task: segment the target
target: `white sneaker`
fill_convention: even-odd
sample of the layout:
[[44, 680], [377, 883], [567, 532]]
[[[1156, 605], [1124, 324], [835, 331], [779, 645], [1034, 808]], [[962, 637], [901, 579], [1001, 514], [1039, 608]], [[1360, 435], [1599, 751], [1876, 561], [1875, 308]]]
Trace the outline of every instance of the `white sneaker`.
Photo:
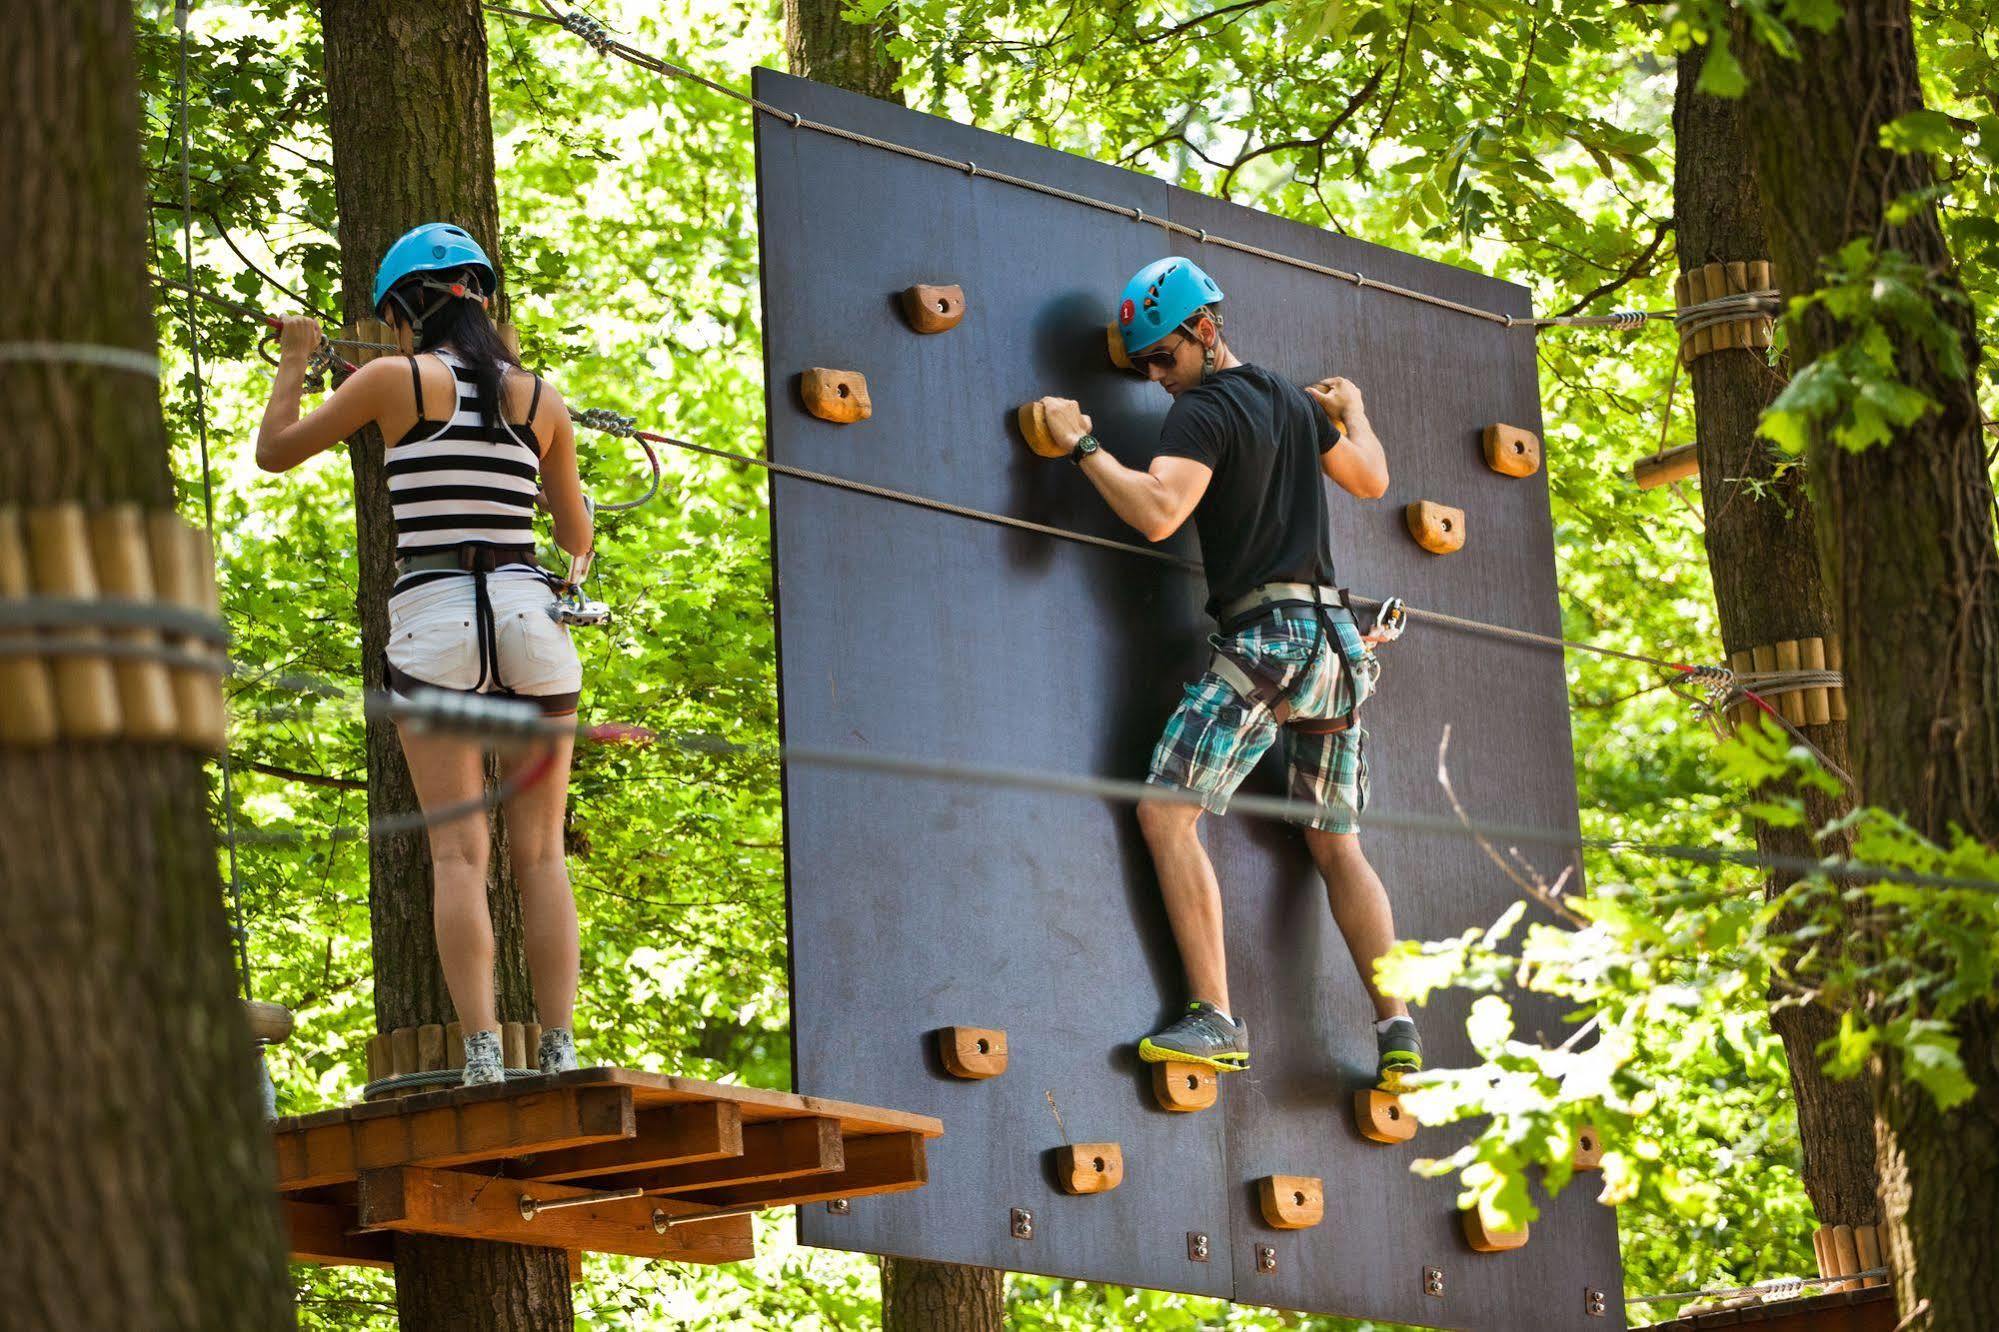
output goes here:
[[467, 1033], [464, 1038], [465, 1062], [461, 1086], [477, 1086], [501, 1083], [505, 1078], [501, 1037], [499, 1031], [481, 1030]]
[[579, 1067], [573, 1034], [569, 1028], [552, 1027], [544, 1029], [540, 1036], [538, 1047], [538, 1062], [540, 1072], [545, 1075], [574, 1071]]

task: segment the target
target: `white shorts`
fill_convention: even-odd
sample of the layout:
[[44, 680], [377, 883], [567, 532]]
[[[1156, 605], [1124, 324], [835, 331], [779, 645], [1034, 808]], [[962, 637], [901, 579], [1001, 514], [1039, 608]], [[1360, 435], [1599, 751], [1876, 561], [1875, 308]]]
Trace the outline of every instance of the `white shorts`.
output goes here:
[[463, 692], [512, 694], [536, 700], [550, 714], [574, 712], [581, 688], [582, 670], [567, 627], [556, 623], [547, 613], [556, 600], [554, 592], [542, 577], [519, 569], [488, 574], [487, 589], [493, 613], [497, 659], [482, 664], [480, 635], [476, 620], [475, 580], [470, 575], [454, 575], [421, 584], [390, 598], [388, 657], [392, 687], [402, 694], [415, 684]]

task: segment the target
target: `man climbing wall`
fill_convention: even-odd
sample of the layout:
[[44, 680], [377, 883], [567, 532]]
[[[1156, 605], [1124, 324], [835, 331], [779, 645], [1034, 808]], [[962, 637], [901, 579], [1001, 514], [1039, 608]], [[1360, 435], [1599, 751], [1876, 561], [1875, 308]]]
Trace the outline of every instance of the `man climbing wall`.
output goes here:
[[1043, 399], [1048, 431], [1121, 519], [1152, 541], [1166, 540], [1192, 515], [1199, 531], [1210, 595], [1207, 608], [1220, 623], [1215, 657], [1172, 714], [1152, 757], [1147, 782], [1199, 797], [1141, 802], [1138, 813], [1186, 975], [1191, 1002], [1182, 1017], [1138, 1046], [1142, 1060], [1191, 1062], [1224, 1071], [1244, 1070], [1249, 1062], [1247, 1023], [1234, 1015], [1227, 984], [1221, 896], [1217, 876], [1196, 828], [1203, 808], [1219, 814], [1282, 730], [1291, 796], [1323, 807], [1304, 834], [1337, 922], [1376, 1012], [1377, 1076], [1389, 1090], [1422, 1065], [1420, 1040], [1405, 1004], [1375, 986], [1374, 963], [1395, 943], [1392, 911], [1384, 886], [1359, 845], [1358, 820], [1367, 798], [1365, 739], [1357, 715], [1380, 672], [1371, 647], [1393, 634], [1387, 626], [1362, 632], [1334, 580], [1321, 474], [1355, 496], [1376, 499], [1388, 489], [1388, 466], [1356, 385], [1331, 377], [1305, 390], [1235, 355], [1222, 338], [1221, 289], [1197, 264], [1170, 256], [1147, 265], [1128, 282], [1119, 306], [1119, 332], [1133, 364], [1174, 398], [1148, 471], [1129, 469], [1100, 447], [1077, 401]]

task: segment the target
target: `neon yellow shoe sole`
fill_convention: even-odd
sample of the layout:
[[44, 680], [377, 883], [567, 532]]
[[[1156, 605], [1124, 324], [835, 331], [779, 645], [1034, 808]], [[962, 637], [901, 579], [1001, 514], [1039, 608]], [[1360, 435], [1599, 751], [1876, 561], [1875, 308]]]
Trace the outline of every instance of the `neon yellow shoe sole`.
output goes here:
[[1149, 1037], [1140, 1041], [1139, 1052], [1141, 1060], [1148, 1063], [1184, 1063], [1211, 1068], [1221, 1072], [1246, 1071], [1249, 1066], [1249, 1056], [1245, 1053], [1239, 1055], [1214, 1058], [1193, 1055], [1160, 1047], [1153, 1044]]

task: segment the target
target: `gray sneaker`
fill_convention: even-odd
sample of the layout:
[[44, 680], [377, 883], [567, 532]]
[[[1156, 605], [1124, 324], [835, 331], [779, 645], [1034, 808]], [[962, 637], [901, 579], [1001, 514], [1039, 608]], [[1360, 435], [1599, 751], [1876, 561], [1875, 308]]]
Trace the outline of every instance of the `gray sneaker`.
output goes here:
[[1377, 1032], [1378, 1066], [1378, 1086], [1383, 1090], [1399, 1093], [1403, 1088], [1403, 1079], [1406, 1075], [1420, 1072], [1423, 1067], [1422, 1047], [1417, 1028], [1411, 1018], [1403, 1016], [1390, 1019], [1387, 1028]]
[[538, 1060], [539, 1070], [544, 1076], [576, 1070], [579, 1064], [572, 1031], [565, 1028], [546, 1028], [540, 1035], [538, 1047]]
[[1249, 1061], [1246, 1022], [1227, 1020], [1214, 1006], [1195, 1000], [1181, 1018], [1162, 1031], [1141, 1041], [1139, 1048], [1140, 1059], [1148, 1063], [1183, 1062], [1205, 1066], [1221, 1071], [1241, 1071], [1247, 1069]]
[[464, 1035], [465, 1061], [461, 1086], [478, 1086], [496, 1084], [505, 1080], [500, 1032], [479, 1029]]

